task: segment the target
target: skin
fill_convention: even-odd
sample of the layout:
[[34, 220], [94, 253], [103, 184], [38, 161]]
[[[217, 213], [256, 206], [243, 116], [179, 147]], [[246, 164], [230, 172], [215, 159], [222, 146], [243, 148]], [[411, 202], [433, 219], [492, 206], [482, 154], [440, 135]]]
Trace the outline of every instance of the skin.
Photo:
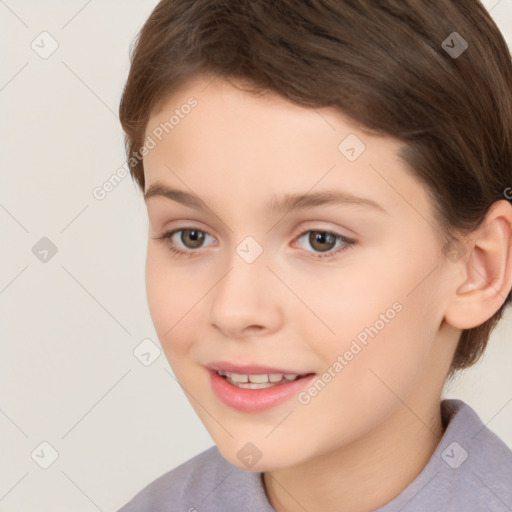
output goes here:
[[[453, 262], [444, 256], [435, 234], [432, 208], [425, 189], [397, 156], [401, 142], [365, 132], [334, 108], [308, 109], [271, 94], [255, 96], [225, 80], [196, 77], [170, 96], [148, 122], [146, 135], [193, 95], [199, 104], [144, 157], [146, 191], [156, 183], [193, 193], [207, 205], [202, 211], [158, 195], [147, 199], [149, 226], [146, 272], [147, 295], [152, 319], [169, 363], [197, 413], [226, 459], [244, 469], [263, 472], [268, 499], [277, 511], [365, 511], [379, 507], [397, 495], [422, 471], [445, 431], [440, 414], [440, 395], [461, 330], [481, 324], [499, 308], [512, 284], [510, 241], [512, 209], [506, 200], [496, 203], [485, 224], [466, 243], [465, 257]], [[352, 340], [398, 301], [403, 308], [306, 406], [294, 398], [263, 412], [241, 412], [224, 405], [212, 391], [205, 365], [215, 360], [289, 368], [301, 373], [323, 374], [350, 347]], [[265, 206], [270, 197], [323, 190], [345, 191], [377, 202], [386, 212], [358, 204], [324, 205], [275, 215]], [[302, 232], [329, 230], [354, 240], [354, 244], [326, 259]], [[356, 134], [367, 148], [353, 163], [337, 149], [348, 134]], [[250, 234], [260, 245], [264, 252], [250, 265], [237, 254], [236, 247]], [[190, 238], [159, 239], [164, 233], [179, 229], [197, 229], [207, 234], [198, 249]], [[248, 469], [236, 454], [249, 441], [263, 454], [255, 465]], [[193, 254], [187, 258], [170, 253], [170, 245]], [[332, 253], [345, 244], [340, 242], [323, 246]]]

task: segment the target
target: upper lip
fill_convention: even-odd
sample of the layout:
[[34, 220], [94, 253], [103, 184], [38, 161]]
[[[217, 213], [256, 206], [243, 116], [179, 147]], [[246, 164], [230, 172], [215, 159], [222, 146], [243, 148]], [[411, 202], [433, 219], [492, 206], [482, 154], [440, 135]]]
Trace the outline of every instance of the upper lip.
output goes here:
[[215, 361], [207, 364], [206, 367], [216, 371], [222, 370], [230, 373], [234, 373], [244, 375], [249, 375], [278, 374], [288, 374], [305, 375], [312, 372], [303, 372], [292, 369], [286, 369], [278, 367], [273, 367], [254, 364], [237, 364], [229, 362], [219, 361]]

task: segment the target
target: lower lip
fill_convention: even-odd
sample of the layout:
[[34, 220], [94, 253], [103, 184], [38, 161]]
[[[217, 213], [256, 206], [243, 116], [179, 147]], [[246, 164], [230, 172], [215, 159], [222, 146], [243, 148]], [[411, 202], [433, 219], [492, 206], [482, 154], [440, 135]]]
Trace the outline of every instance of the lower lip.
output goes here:
[[210, 377], [213, 390], [222, 402], [235, 409], [246, 412], [255, 412], [265, 410], [280, 404], [296, 395], [312, 380], [315, 375], [309, 375], [288, 383], [275, 385], [267, 388], [257, 389], [249, 389], [241, 388], [231, 384], [224, 378], [219, 375], [216, 371], [210, 370]]

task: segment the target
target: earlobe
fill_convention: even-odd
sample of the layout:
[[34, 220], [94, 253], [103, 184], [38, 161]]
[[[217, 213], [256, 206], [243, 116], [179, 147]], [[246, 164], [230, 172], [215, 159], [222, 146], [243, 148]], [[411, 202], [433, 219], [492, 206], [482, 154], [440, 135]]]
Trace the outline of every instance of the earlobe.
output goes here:
[[453, 326], [459, 329], [469, 329], [480, 325], [493, 316], [505, 301], [512, 286], [512, 206], [507, 200], [501, 200], [494, 203], [490, 209], [483, 224], [471, 234], [466, 246], [467, 252], [464, 258], [454, 264], [463, 266], [464, 281], [458, 283], [445, 314], [445, 320]]

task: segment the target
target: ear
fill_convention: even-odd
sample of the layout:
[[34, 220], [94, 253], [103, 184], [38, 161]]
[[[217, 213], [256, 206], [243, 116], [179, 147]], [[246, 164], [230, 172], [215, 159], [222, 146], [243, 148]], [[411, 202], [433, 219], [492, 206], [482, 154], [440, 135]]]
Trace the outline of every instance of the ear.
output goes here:
[[464, 257], [453, 263], [462, 267], [459, 275], [464, 276], [456, 283], [457, 288], [453, 296], [449, 301], [445, 315], [445, 320], [451, 325], [459, 329], [469, 329], [480, 325], [493, 316], [505, 301], [512, 286], [512, 206], [507, 200], [499, 200], [492, 205], [482, 225], [470, 235], [465, 246]]

